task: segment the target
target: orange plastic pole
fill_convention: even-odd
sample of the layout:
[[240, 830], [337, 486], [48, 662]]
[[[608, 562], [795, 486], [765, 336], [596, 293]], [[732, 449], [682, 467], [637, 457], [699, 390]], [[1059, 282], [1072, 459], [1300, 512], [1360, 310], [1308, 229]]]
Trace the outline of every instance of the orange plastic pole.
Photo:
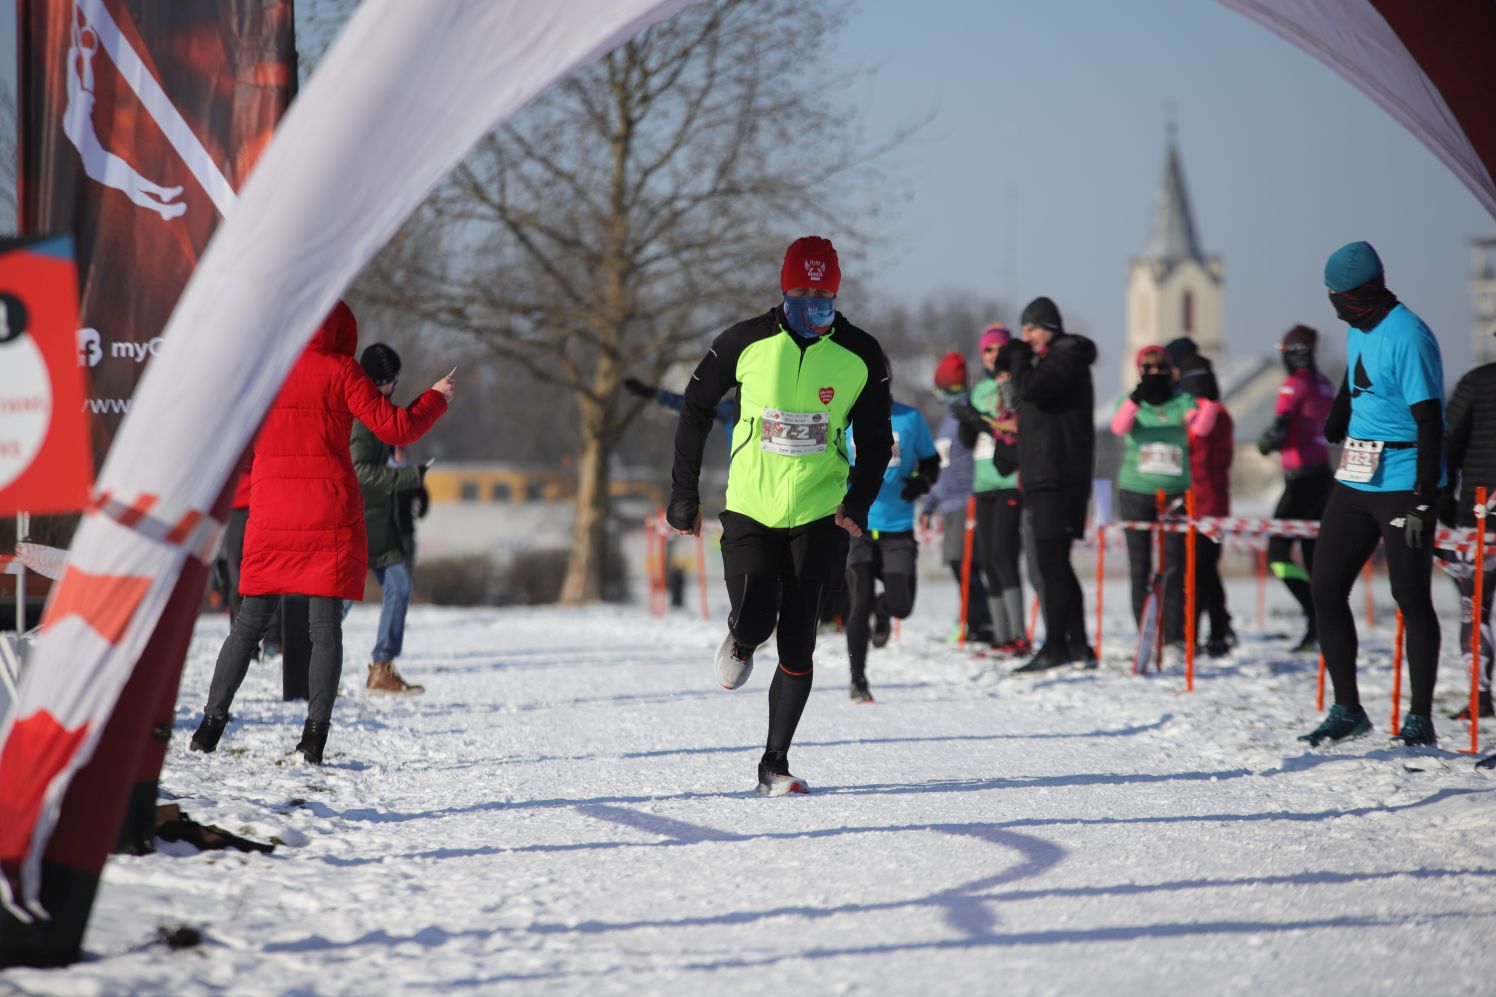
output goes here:
[[653, 615], [656, 611], [656, 574], [654, 559], [656, 551], [654, 541], [655, 520], [653, 514], [649, 514], [644, 519], [645, 564], [648, 592], [648, 611]]
[[1392, 693], [1392, 709], [1390, 723], [1391, 735], [1396, 736], [1400, 729], [1400, 705], [1404, 634], [1404, 621], [1402, 612], [1399, 608], [1396, 612], [1396, 628], [1392, 662], [1394, 671]]
[[1097, 654], [1102, 655], [1103, 623], [1104, 570], [1106, 543], [1104, 524], [1097, 524], [1097, 560], [1096, 583], [1096, 633], [1094, 646]]
[[1186, 490], [1187, 532], [1186, 537], [1185, 598], [1185, 650], [1187, 691], [1193, 692], [1196, 634], [1196, 600], [1197, 596], [1195, 579], [1196, 565], [1196, 531], [1195, 522], [1196, 498], [1193, 490]]
[[[1166, 569], [1166, 532], [1163, 528], [1163, 520], [1167, 504], [1167, 499], [1164, 491], [1161, 489], [1156, 492], [1157, 550], [1156, 570], [1161, 573]], [[1163, 600], [1163, 604], [1159, 606], [1159, 626], [1156, 631], [1155, 640], [1155, 670], [1161, 672], [1162, 666], [1164, 639], [1163, 621], [1167, 619], [1166, 605], [1167, 599], [1166, 591], [1158, 594]]]
[[657, 509], [657, 518], [658, 528], [657, 532], [658, 552], [657, 558], [659, 602], [659, 615], [666, 615], [668, 604], [668, 593], [669, 553], [668, 541], [669, 533], [664, 507]]
[[972, 565], [974, 531], [976, 519], [976, 499], [972, 495], [968, 500], [964, 525], [963, 557], [961, 579], [961, 614], [958, 626], [958, 644], [965, 645], [969, 637], [967, 623], [969, 616], [970, 588]]
[[706, 561], [704, 539], [698, 534], [695, 538], [702, 617], [705, 621], [710, 619], [710, 612], [708, 594], [708, 585], [706, 575]]
[[1481, 662], [1481, 634], [1484, 587], [1485, 535], [1488, 495], [1486, 486], [1476, 487], [1475, 506], [1476, 533], [1475, 544], [1475, 574], [1471, 615], [1472, 621], [1470, 718], [1471, 739], [1469, 753], [1477, 753], [1479, 736], [1479, 681]]
[[1035, 635], [1037, 622], [1039, 617], [1040, 605], [1040, 600], [1037, 593], [1032, 600], [1029, 620], [1027, 630], [1026, 638], [1031, 645]]
[[1265, 629], [1265, 610], [1268, 567], [1268, 556], [1266, 548], [1258, 550], [1257, 563], [1257, 626], [1259, 630]]
[[1363, 581], [1365, 589], [1365, 602], [1366, 620], [1368, 629], [1375, 627], [1374, 595], [1372, 590], [1374, 577], [1373, 567], [1374, 553], [1372, 558], [1368, 558], [1363, 569]]
[[1324, 709], [1324, 701], [1326, 666], [1323, 653], [1320, 652], [1318, 666], [1316, 709], [1322, 712]]
[[892, 621], [892, 626], [891, 633], [892, 639], [896, 642], [901, 639], [901, 620], [895, 617]]

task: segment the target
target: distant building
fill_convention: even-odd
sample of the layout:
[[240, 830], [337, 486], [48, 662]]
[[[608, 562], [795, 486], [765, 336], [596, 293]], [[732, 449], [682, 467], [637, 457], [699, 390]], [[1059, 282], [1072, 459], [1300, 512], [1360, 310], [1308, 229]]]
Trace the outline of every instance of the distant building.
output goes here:
[[1473, 366], [1496, 361], [1496, 237], [1472, 240], [1473, 260], [1472, 277], [1469, 284], [1473, 313], [1473, 321], [1471, 329]]

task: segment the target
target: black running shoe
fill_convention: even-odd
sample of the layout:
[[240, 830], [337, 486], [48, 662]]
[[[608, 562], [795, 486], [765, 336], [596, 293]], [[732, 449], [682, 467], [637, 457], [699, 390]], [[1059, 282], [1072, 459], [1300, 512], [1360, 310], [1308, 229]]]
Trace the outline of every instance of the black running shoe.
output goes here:
[[1025, 664], [1013, 670], [1013, 674], [1028, 674], [1042, 672], [1053, 668], [1062, 667], [1071, 663], [1067, 657], [1044, 648], [1037, 653]]
[[1404, 718], [1398, 734], [1392, 737], [1393, 746], [1412, 747], [1434, 747], [1437, 743], [1437, 737], [1429, 715], [1409, 714]]
[[210, 753], [214, 751], [224, 731], [228, 718], [205, 715], [190, 741], [189, 750]]
[[886, 646], [891, 636], [891, 617], [883, 611], [881, 605], [874, 612], [874, 616], [870, 639], [873, 648], [882, 648]]
[[[1485, 718], [1496, 716], [1496, 712], [1493, 708], [1491, 693], [1482, 689], [1478, 694], [1478, 717]], [[1470, 717], [1470, 712], [1468, 702], [1459, 712], [1449, 715], [1453, 719], [1468, 721]]]
[[1311, 733], [1299, 736], [1298, 740], [1306, 742], [1310, 747], [1317, 747], [1326, 742], [1332, 743], [1351, 738], [1363, 736], [1371, 732], [1372, 726], [1363, 708], [1351, 711], [1335, 703], [1331, 708], [1322, 723]]
[[865, 679], [858, 679], [854, 678], [851, 682], [848, 695], [853, 703], [870, 704], [875, 701]]
[[1320, 647], [1316, 630], [1311, 628], [1292, 649], [1292, 653], [1318, 653]]

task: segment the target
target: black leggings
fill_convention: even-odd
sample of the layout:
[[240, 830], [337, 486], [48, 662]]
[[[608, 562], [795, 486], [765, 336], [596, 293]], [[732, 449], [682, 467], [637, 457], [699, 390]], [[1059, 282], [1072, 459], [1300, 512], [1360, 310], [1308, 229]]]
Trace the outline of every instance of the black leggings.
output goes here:
[[[219, 718], [226, 717], [237, 691], [245, 677], [251, 660], [270, 624], [273, 615], [279, 611], [280, 596], [244, 596], [215, 665], [204, 715]], [[308, 679], [310, 692], [307, 715], [308, 720], [323, 722], [330, 720], [342, 670], [342, 599], [327, 597], [310, 597], [308, 601], [311, 649]]]
[[1023, 509], [1021, 494], [1017, 489], [1001, 489], [977, 494], [976, 556], [980, 559], [982, 571], [987, 580], [994, 640], [1000, 644], [1024, 638], [1026, 630], [1023, 614], [1022, 582], [1020, 568], [1023, 551], [1021, 530]]
[[787, 752], [813, 684], [813, 655], [821, 605], [827, 589], [823, 583], [787, 572], [780, 574], [742, 574], [726, 580], [731, 606], [728, 627], [739, 644], [756, 646], [765, 644], [777, 629], [778, 664], [769, 690], [769, 728], [766, 748], [770, 751]]
[[1067, 538], [1035, 539], [1036, 562], [1043, 582], [1042, 610], [1046, 627], [1044, 653], [1062, 660], [1076, 660], [1089, 652], [1084, 629], [1082, 591], [1070, 559], [1072, 539]]
[[1336, 704], [1352, 711], [1360, 707], [1356, 675], [1358, 637], [1349, 600], [1350, 590], [1379, 541], [1383, 541], [1391, 592], [1404, 617], [1410, 685], [1409, 713], [1430, 716], [1440, 648], [1440, 630], [1431, 595], [1432, 535], [1428, 535], [1422, 548], [1408, 548], [1401, 522], [1412, 503], [1412, 492], [1369, 492], [1336, 483], [1321, 522], [1319, 544], [1311, 584], [1322, 652], [1334, 686]]
[[[1165, 572], [1164, 601], [1162, 618], [1164, 642], [1170, 643], [1184, 640], [1183, 625], [1185, 538], [1184, 533], [1170, 532], [1164, 536], [1165, 564], [1158, 569]], [[1125, 537], [1130, 569], [1132, 608], [1135, 621], [1141, 623], [1142, 613], [1154, 570], [1153, 560], [1158, 538], [1152, 531], [1128, 530]], [[1123, 520], [1153, 522], [1158, 519], [1155, 495], [1118, 489], [1119, 514]], [[1174, 496], [1169, 496], [1168, 501], [1172, 503]]]
[[[1315, 539], [1274, 536], [1268, 542], [1268, 560], [1274, 574], [1282, 580], [1305, 614], [1312, 633], [1316, 628], [1315, 609], [1309, 581], [1313, 568], [1315, 549]], [[1285, 481], [1285, 489], [1274, 511], [1274, 518], [1284, 519], [1321, 520], [1335, 482], [1328, 466], [1297, 474]], [[1295, 543], [1299, 544], [1303, 561], [1302, 568], [1292, 562], [1292, 548]]]
[[1204, 613], [1209, 621], [1211, 638], [1221, 640], [1231, 631], [1231, 618], [1227, 608], [1226, 597], [1219, 570], [1221, 545], [1197, 533], [1196, 540], [1196, 570], [1195, 575], [1198, 603], [1196, 608], [1197, 616]]
[[[873, 614], [901, 619], [908, 618], [914, 606], [917, 580], [913, 575], [880, 572], [877, 565], [868, 562], [848, 566], [850, 607], [845, 626], [852, 677], [858, 680], [865, 680], [865, 668], [870, 632], [870, 622]], [[881, 577], [884, 583], [884, 593], [876, 596], [876, 581]]]

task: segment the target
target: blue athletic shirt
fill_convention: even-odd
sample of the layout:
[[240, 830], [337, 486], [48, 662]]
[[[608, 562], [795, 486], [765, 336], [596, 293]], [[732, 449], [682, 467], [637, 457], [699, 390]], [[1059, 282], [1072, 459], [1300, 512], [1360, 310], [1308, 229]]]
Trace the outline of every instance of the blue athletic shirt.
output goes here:
[[[1347, 375], [1351, 396], [1350, 436], [1359, 440], [1417, 442], [1417, 426], [1409, 407], [1434, 398], [1444, 405], [1442, 358], [1438, 342], [1423, 320], [1400, 303], [1369, 333], [1348, 327], [1347, 352]], [[1355, 489], [1375, 492], [1412, 491], [1416, 485], [1417, 449], [1383, 450], [1376, 474], [1368, 483], [1341, 482]], [[1441, 465], [1440, 485], [1445, 485], [1445, 474]]]
[[[936, 456], [937, 452], [929, 428], [920, 412], [911, 406], [894, 401], [891, 406], [891, 423], [894, 440], [893, 453], [877, 497], [870, 508], [868, 518], [869, 530], [876, 532], [894, 532], [911, 531], [914, 525], [915, 503], [901, 498], [905, 478], [915, 473], [920, 461]], [[857, 460], [852, 429], [849, 425], [846, 436], [852, 463]]]

